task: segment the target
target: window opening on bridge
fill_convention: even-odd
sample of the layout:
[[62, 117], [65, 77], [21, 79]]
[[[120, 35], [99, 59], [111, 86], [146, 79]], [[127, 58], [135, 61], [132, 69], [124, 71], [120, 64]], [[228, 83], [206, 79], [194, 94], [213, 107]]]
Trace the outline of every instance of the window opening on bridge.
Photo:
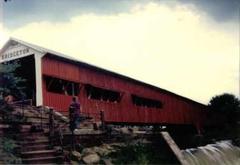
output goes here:
[[132, 97], [132, 101], [134, 105], [143, 107], [152, 108], [157, 108], [159, 109], [163, 107], [163, 103], [160, 101], [152, 99], [142, 97], [135, 95], [132, 94], [131, 97]]
[[114, 91], [110, 90], [97, 87], [95, 87], [91, 85], [87, 84], [85, 87], [87, 94], [88, 99], [101, 100], [99, 101], [113, 102], [117, 103], [120, 102], [121, 98], [121, 93], [119, 92]]
[[45, 77], [46, 87], [47, 91], [60, 94], [71, 96], [77, 96], [79, 93], [79, 83], [77, 83], [70, 81], [65, 80], [52, 77], [47, 76]]

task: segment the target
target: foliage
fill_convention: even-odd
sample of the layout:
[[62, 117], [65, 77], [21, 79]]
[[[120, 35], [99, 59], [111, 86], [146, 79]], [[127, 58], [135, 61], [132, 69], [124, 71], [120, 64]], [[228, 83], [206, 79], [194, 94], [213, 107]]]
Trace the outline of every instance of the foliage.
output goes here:
[[2, 144], [3, 148], [3, 150], [7, 152], [12, 153], [14, 152], [14, 148], [18, 146], [16, 145], [14, 140], [7, 138], [3, 138]]
[[22, 159], [19, 157], [14, 156], [16, 155], [10, 154], [9, 153], [9, 158], [5, 160], [5, 164], [22, 164]]
[[146, 157], [147, 156], [143, 154], [146, 152], [144, 146], [140, 144], [132, 145], [133, 144], [129, 144], [124, 147], [121, 148], [117, 153], [117, 162], [114, 163], [119, 164], [127, 164], [131, 163], [138, 164], [148, 164], [148, 162]]
[[21, 158], [19, 156], [18, 158], [18, 153], [16, 153], [16, 150], [17, 146], [15, 141], [7, 137], [3, 137], [5, 138], [0, 139], [0, 143], [3, 148], [4, 157], [3, 161], [4, 159], [5, 164], [21, 164], [22, 162]]
[[21, 98], [25, 96], [25, 95], [22, 91], [24, 87], [23, 87], [22, 83], [25, 81], [21, 78], [16, 76], [14, 72], [19, 66], [20, 68], [20, 64], [16, 61], [17, 62], [9, 63], [0, 64], [0, 99], [2, 103], [3, 97], [10, 94], [17, 98]]
[[213, 111], [218, 112], [224, 115], [224, 116], [229, 124], [233, 124], [237, 123], [238, 120], [239, 122], [240, 106], [240, 100], [235, 96], [231, 94], [225, 93], [224, 94], [213, 97], [210, 101], [208, 105], [210, 110]]
[[114, 164], [138, 164], [142, 165], [153, 164], [171, 164], [173, 165], [178, 163], [174, 156], [164, 147], [158, 145], [160, 144], [144, 144], [140, 142], [134, 143], [135, 142], [130, 142], [125, 146], [119, 147], [119, 149], [115, 152], [112, 153], [108, 156], [112, 159]]
[[24, 116], [19, 112], [14, 114], [12, 112], [15, 110], [10, 106], [12, 105], [5, 104], [2, 106], [0, 106], [0, 113], [1, 119], [0, 117], [0, 122], [9, 123], [11, 127], [15, 129], [15, 132], [16, 130], [17, 132], [16, 127], [17, 129], [19, 124], [27, 121], [27, 118]]
[[22, 98], [26, 95], [23, 92], [23, 83], [26, 81], [21, 78], [16, 76], [14, 72], [20, 66], [17, 61], [10, 63], [4, 63], [0, 64], [0, 114], [3, 121], [12, 122], [21, 122], [25, 120], [25, 119], [20, 116], [22, 115], [16, 114], [17, 115], [12, 115], [13, 108], [8, 104], [4, 101], [4, 97], [8, 95], [11, 95], [15, 97], [16, 98]]
[[222, 112], [229, 111], [240, 111], [240, 100], [238, 98], [231, 94], [225, 93], [221, 95], [218, 95], [214, 97], [210, 100], [209, 105], [210, 109], [213, 110]]
[[161, 130], [160, 126], [154, 125], [152, 131], [154, 133], [159, 133]]

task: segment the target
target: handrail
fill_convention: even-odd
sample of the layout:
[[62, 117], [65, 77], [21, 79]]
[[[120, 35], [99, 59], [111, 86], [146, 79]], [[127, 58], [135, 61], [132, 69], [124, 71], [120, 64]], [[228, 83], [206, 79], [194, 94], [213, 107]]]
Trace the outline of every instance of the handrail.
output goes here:
[[[69, 124], [70, 121], [62, 125], [56, 124], [58, 125], [55, 125], [54, 118], [54, 112], [53, 108], [49, 108], [49, 135], [50, 141], [53, 146], [55, 145], [59, 145], [63, 151], [63, 139], [64, 139], [63, 135], [62, 128]], [[85, 120], [89, 118], [89, 120], [91, 116], [96, 119], [97, 117], [102, 123], [102, 130], [106, 129], [105, 128], [104, 111], [100, 111], [99, 113], [85, 113], [81, 112], [80, 114]], [[75, 147], [74, 130], [73, 132], [72, 130], [72, 148], [74, 151]], [[54, 142], [53, 140], [54, 138]]]
[[55, 134], [54, 129], [54, 119], [53, 110], [51, 107], [49, 110], [49, 136], [51, 145], [53, 145], [53, 142], [54, 132]]
[[[25, 100], [17, 101], [10, 103], [9, 104], [9, 105], [14, 106], [19, 106], [17, 105], [21, 106], [22, 112], [22, 117], [24, 117], [24, 104], [25, 106], [28, 105], [32, 106], [33, 104], [33, 103], [32, 99], [27, 99]], [[25, 104], [23, 103], [28, 103], [28, 102], [31, 104]]]
[[[33, 100], [31, 99], [27, 99], [25, 100], [18, 101], [12, 102], [11, 101], [10, 105], [18, 105], [20, 102], [20, 105], [31, 105], [32, 107], [33, 103]], [[25, 104], [23, 103], [27, 103], [28, 102], [31, 104]]]
[[[60, 138], [59, 139], [60, 146], [63, 152], [63, 138], [62, 127], [58, 126], [60, 125], [55, 125], [54, 115], [53, 108], [49, 108], [49, 136], [51, 145], [54, 146], [54, 143], [55, 145], [56, 144], [56, 140], [57, 138], [56, 137]], [[53, 142], [53, 139], [55, 139], [55, 143]], [[58, 132], [58, 136], [57, 134]]]
[[100, 112], [90, 113], [82, 113], [84, 112], [80, 113], [80, 117], [82, 115], [86, 115], [88, 117], [92, 119], [94, 119], [95, 123], [96, 121], [97, 120], [101, 122], [101, 129], [104, 131], [106, 127], [105, 118], [104, 112], [102, 109]]
[[61, 149], [63, 150], [63, 135], [61, 127], [58, 128], [59, 140]]
[[[101, 117], [101, 112], [97, 113], [98, 112], [94, 113], [91, 113], [81, 112], [80, 115], [84, 116], [84, 115], [90, 118], [96, 119], [94, 120], [99, 119], [100, 120], [101, 119], [100, 115]], [[92, 116], [93, 116], [94, 117], [92, 117]]]

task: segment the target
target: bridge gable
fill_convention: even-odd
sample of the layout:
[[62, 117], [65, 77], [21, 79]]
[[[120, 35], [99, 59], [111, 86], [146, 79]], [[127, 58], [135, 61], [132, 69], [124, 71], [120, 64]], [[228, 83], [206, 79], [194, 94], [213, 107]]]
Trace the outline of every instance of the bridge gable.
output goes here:
[[9, 61], [17, 59], [31, 55], [42, 54], [39, 51], [32, 48], [28, 46], [13, 40], [9, 40], [1, 50], [0, 53], [0, 63]]

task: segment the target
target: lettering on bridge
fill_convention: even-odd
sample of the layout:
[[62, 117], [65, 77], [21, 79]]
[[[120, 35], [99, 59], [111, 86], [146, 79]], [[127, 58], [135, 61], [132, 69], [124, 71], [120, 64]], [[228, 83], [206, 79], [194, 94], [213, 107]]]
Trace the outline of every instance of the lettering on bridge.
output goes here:
[[4, 60], [15, 57], [21, 56], [25, 54], [29, 53], [29, 48], [24, 48], [26, 49], [19, 50], [12, 52], [8, 52], [10, 53], [3, 54], [1, 58], [3, 59], [1, 60]]

